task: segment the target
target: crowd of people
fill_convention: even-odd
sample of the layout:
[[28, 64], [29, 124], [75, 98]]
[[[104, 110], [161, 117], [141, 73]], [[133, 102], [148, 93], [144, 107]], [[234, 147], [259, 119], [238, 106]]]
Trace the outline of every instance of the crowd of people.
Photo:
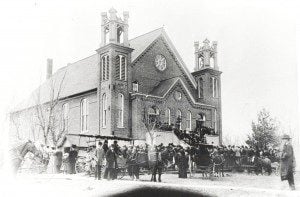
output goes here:
[[[150, 149], [147, 144], [134, 146], [130, 145], [119, 146], [118, 141], [114, 141], [110, 146], [107, 140], [105, 140], [87, 148], [80, 162], [78, 159], [78, 150], [75, 144], [66, 148], [51, 148], [43, 146], [43, 162], [46, 167], [47, 165], [47, 173], [60, 173], [75, 174], [77, 170], [75, 169], [76, 163], [81, 162], [86, 173], [91, 176], [95, 176], [96, 179], [117, 179], [118, 169], [122, 168], [126, 168], [129, 175], [132, 179], [137, 180], [139, 179], [140, 169], [143, 164], [147, 160], [140, 157], [149, 153]], [[261, 149], [242, 145], [242, 146], [229, 145], [227, 146], [208, 146], [204, 149], [200, 147], [195, 147], [176, 145], [171, 143], [165, 146], [161, 144], [155, 147], [159, 157], [158, 160], [162, 160], [165, 169], [174, 170], [178, 170], [178, 174], [179, 178], [187, 178], [187, 174], [190, 162], [195, 160], [196, 155], [203, 155], [218, 154], [223, 156], [224, 160], [224, 168], [233, 170], [237, 166], [251, 162], [253, 156], [269, 158], [272, 162], [279, 162], [279, 150], [275, 149]]]

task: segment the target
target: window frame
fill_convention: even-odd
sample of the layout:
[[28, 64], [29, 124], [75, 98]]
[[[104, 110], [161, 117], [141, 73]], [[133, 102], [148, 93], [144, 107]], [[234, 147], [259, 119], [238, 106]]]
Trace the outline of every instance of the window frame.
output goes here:
[[191, 111], [188, 111], [187, 113], [186, 124], [187, 122], [186, 129], [186, 130], [191, 131], [192, 129], [192, 115]]
[[117, 127], [120, 128], [124, 128], [124, 103], [125, 97], [124, 99], [124, 94], [120, 93], [118, 93], [118, 120]]
[[80, 129], [81, 133], [89, 132], [88, 131], [88, 117], [89, 113], [88, 106], [88, 100], [87, 98], [83, 98], [80, 103], [80, 120], [81, 124]]
[[107, 124], [107, 98], [106, 93], [103, 93], [102, 96], [102, 128], [106, 128]]
[[177, 118], [176, 118], [177, 120], [180, 116], [181, 120], [179, 125], [179, 129], [182, 130], [182, 121], [183, 123], [182, 113], [180, 109], [178, 109], [176, 113]]
[[69, 121], [69, 103], [64, 103], [62, 106], [62, 130], [64, 131], [68, 131]]

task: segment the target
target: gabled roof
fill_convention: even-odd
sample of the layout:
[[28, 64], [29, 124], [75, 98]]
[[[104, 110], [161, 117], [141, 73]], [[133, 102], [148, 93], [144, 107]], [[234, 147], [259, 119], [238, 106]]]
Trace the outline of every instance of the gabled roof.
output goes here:
[[[193, 104], [208, 107], [215, 108], [215, 106], [202, 103], [196, 101], [192, 94], [187, 87], [180, 77], [176, 77], [168, 80], [165, 80], [159, 83], [151, 92], [151, 94], [145, 94], [137, 92], [131, 94], [134, 96], [134, 95], [141, 96], [157, 98], [162, 99], [166, 98], [166, 97], [173, 87], [178, 83], [180, 84], [189, 96]], [[166, 86], [168, 87], [163, 87]]]
[[[60, 98], [62, 98], [81, 93], [97, 88], [97, 85], [99, 77], [99, 59], [97, 53], [88, 57], [71, 64], [65, 67], [61, 68], [54, 73], [51, 78], [47, 80], [38, 88], [33, 92], [27, 100], [25, 100], [17, 106], [11, 111], [16, 111], [28, 108], [33, 106], [39, 103], [43, 103], [47, 102], [51, 100], [51, 90], [55, 89], [54, 90], [54, 95], [56, 95], [61, 86]], [[165, 32], [163, 28], [159, 28], [152, 31], [132, 39], [129, 42], [130, 47], [134, 49], [132, 53], [132, 62], [138, 59], [143, 53], [155, 40], [161, 36], [165, 39], [167, 43], [170, 47], [192, 84], [196, 87], [196, 83], [194, 79], [186, 67], [180, 56], [172, 43]], [[160, 91], [165, 87], [160, 86], [158, 90], [153, 90], [155, 94], [160, 94]], [[164, 83], [172, 83], [167, 81]], [[61, 84], [62, 79], [63, 83]]]
[[144, 51], [145, 51], [147, 47], [155, 41], [163, 32], [164, 31], [163, 28], [159, 28], [152, 31], [134, 38], [129, 41], [130, 47], [134, 49], [131, 57], [133, 63]]
[[153, 89], [149, 94], [151, 95], [163, 97], [175, 84], [178, 81], [179, 77], [174, 77], [176, 78], [173, 78], [161, 81], [157, 86], [153, 88]]

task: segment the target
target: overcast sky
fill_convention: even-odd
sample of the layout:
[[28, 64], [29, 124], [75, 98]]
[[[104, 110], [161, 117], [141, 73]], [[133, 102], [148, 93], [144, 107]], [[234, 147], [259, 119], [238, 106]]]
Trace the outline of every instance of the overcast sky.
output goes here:
[[296, 19], [300, 17], [296, 15], [300, 5], [293, 1], [252, 1], [237, 0], [233, 1], [205, 1], [201, 0], [191, 1], [186, 0], [170, 1], [140, 1], [115, 0], [105, 1], [100, 0], [70, 1], [43, 1], [2, 1], [0, 11], [0, 47], [1, 55], [0, 86], [1, 90], [0, 117], [3, 122], [8, 108], [22, 100], [45, 79], [46, 58], [54, 58], [54, 70], [93, 54], [100, 44], [100, 38], [101, 12], [107, 11], [113, 6], [121, 15], [123, 11], [129, 11], [129, 34], [130, 38], [146, 33], [156, 28], [164, 26], [166, 31], [190, 70], [193, 71], [194, 63], [193, 45], [194, 41], [202, 42], [205, 38], [218, 41], [218, 58], [219, 66], [222, 73], [222, 90], [223, 132], [225, 137], [230, 135], [239, 140], [244, 139], [251, 130], [251, 121], [255, 119], [258, 111], [264, 107], [281, 122], [282, 128], [289, 132], [298, 132], [298, 111], [297, 60], [299, 64], [299, 51], [300, 29]]

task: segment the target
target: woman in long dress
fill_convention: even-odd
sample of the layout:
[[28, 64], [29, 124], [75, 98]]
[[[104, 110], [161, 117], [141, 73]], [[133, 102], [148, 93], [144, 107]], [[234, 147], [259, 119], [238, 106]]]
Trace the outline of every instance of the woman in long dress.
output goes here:
[[55, 167], [55, 149], [53, 146], [49, 151], [49, 158], [50, 156], [49, 162], [47, 168], [47, 173], [52, 174], [54, 174], [56, 172]]

